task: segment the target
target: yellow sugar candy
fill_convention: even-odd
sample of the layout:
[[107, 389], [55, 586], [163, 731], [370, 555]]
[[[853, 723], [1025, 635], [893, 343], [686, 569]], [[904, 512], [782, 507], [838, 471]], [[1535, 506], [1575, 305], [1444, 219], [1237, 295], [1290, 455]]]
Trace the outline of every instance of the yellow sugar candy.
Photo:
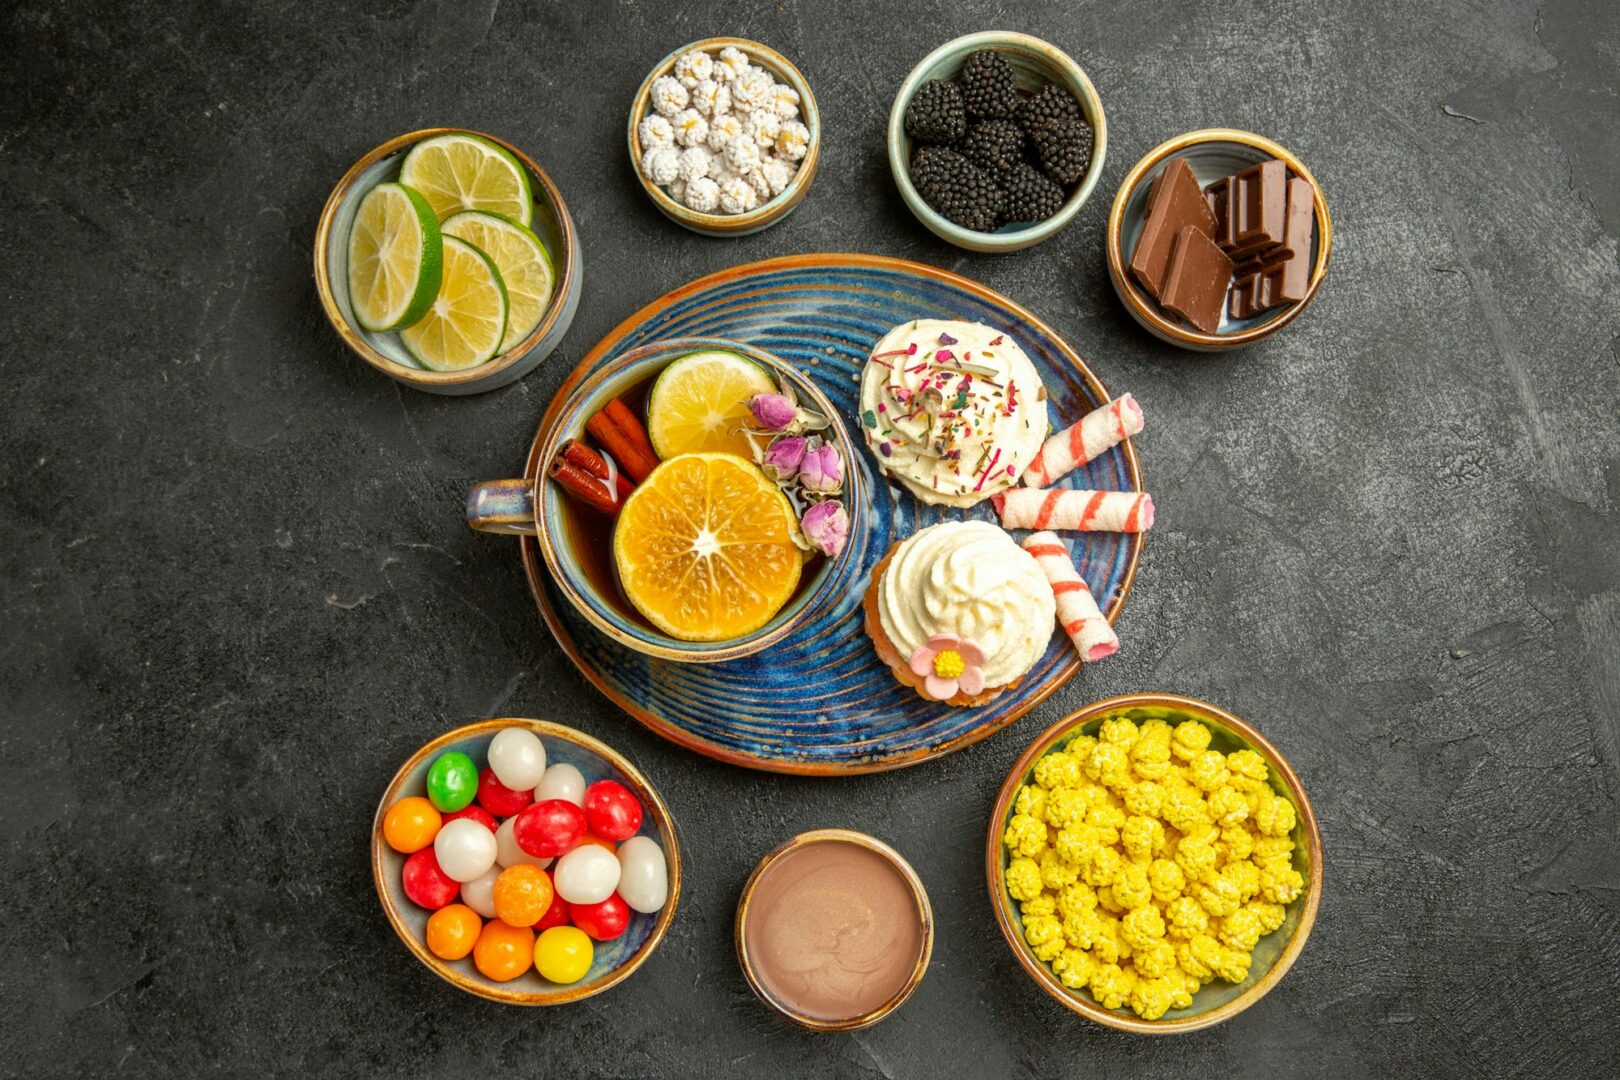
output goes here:
[[1176, 863], [1168, 859], [1160, 858], [1152, 860], [1148, 868], [1148, 877], [1154, 900], [1167, 905], [1182, 895], [1186, 881], [1184, 873]]
[[1157, 781], [1144, 780], [1130, 786], [1123, 794], [1124, 807], [1128, 814], [1160, 818], [1164, 800], [1164, 789]]
[[1124, 910], [1131, 911], [1150, 903], [1153, 898], [1148, 866], [1143, 863], [1131, 863], [1122, 867], [1111, 886], [1113, 898]]
[[1093, 973], [1091, 983], [1091, 990], [1098, 1003], [1107, 1008], [1116, 1009], [1125, 1004], [1134, 988], [1134, 982], [1118, 964], [1110, 962], [1098, 966]]
[[1061, 923], [1055, 916], [1043, 915], [1026, 920], [1024, 925], [1025, 937], [1032, 950], [1039, 959], [1049, 962], [1063, 951], [1066, 946]]
[[1228, 783], [1242, 790], [1249, 791], [1256, 790], [1266, 785], [1269, 775], [1269, 768], [1264, 759], [1256, 751], [1244, 749], [1227, 754], [1226, 760], [1230, 776]]
[[1296, 815], [1292, 804], [1287, 800], [1274, 795], [1268, 799], [1262, 799], [1259, 807], [1255, 813], [1255, 824], [1261, 834], [1268, 837], [1283, 837], [1291, 833], [1296, 823]]
[[1185, 941], [1207, 932], [1210, 924], [1208, 913], [1191, 896], [1182, 896], [1166, 904], [1167, 935], [1172, 938]]
[[1129, 1003], [1133, 1011], [1144, 1019], [1153, 1020], [1160, 1018], [1170, 1009], [1174, 995], [1171, 983], [1166, 978], [1140, 978], [1131, 994]]
[[1093, 974], [1094, 965], [1089, 953], [1079, 948], [1070, 948], [1063, 951], [1052, 963], [1053, 970], [1064, 986], [1074, 989], [1088, 988]]
[[1099, 743], [1110, 743], [1128, 751], [1139, 739], [1139, 730], [1134, 722], [1124, 716], [1105, 720], [1100, 725], [1097, 739]]
[[1089, 801], [1084, 793], [1070, 787], [1060, 787], [1048, 790], [1045, 802], [1045, 818], [1047, 822], [1057, 828], [1061, 829], [1084, 820], [1090, 809]]
[[1045, 788], [1037, 784], [1027, 784], [1020, 789], [1015, 799], [1014, 808], [1016, 813], [1030, 816], [1039, 820], [1045, 820], [1045, 804], [1047, 793]]
[[1092, 751], [1090, 757], [1085, 766], [1085, 775], [1105, 786], [1112, 787], [1124, 785], [1128, 779], [1129, 761], [1125, 750], [1117, 744], [1107, 743], [1099, 743]]
[[1026, 920], [1032, 917], [1055, 914], [1057, 909], [1055, 897], [1051, 894], [1043, 892], [1033, 898], [1020, 903], [1020, 911]]
[[1187, 721], [1176, 726], [1172, 735], [1171, 746], [1173, 754], [1183, 761], [1187, 761], [1207, 750], [1211, 740], [1211, 733], [1207, 727], [1195, 721]]
[[1019, 856], [1032, 857], [1040, 855], [1047, 847], [1047, 827], [1045, 823], [1027, 814], [1015, 814], [1009, 821], [1003, 840], [1008, 850]]
[[1045, 888], [1055, 891], [1075, 882], [1079, 875], [1079, 867], [1073, 863], [1067, 862], [1060, 858], [1056, 851], [1048, 850], [1040, 856], [1038, 863], [1042, 883]]
[[1009, 865], [1005, 875], [1008, 892], [1015, 900], [1028, 901], [1039, 895], [1042, 890], [1041, 876], [1038, 864], [1031, 858], [1015, 858]]
[[1090, 950], [1102, 934], [1102, 922], [1095, 910], [1078, 910], [1063, 916], [1062, 924], [1063, 936], [1070, 946], [1082, 950]]
[[1049, 790], [1061, 787], [1077, 787], [1083, 778], [1081, 766], [1084, 760], [1069, 752], [1057, 751], [1043, 757], [1035, 764], [1034, 775], [1037, 783]]

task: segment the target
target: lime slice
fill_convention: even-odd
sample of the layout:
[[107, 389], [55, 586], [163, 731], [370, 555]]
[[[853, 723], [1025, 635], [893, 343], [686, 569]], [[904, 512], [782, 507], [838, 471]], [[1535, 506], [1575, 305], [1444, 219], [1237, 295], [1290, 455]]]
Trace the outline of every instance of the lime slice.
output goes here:
[[430, 371], [457, 371], [481, 364], [498, 355], [508, 316], [508, 302], [505, 287], [494, 263], [482, 250], [453, 236], [443, 236], [443, 277], [438, 294], [421, 320], [401, 332], [400, 338], [410, 353]]
[[499, 349], [504, 352], [523, 340], [539, 323], [549, 304], [555, 281], [553, 266], [545, 247], [531, 230], [508, 219], [485, 211], [470, 210], [451, 214], [441, 225], [444, 234], [465, 240], [480, 249], [493, 260], [506, 287], [510, 307], [506, 333]]
[[381, 183], [365, 195], [357, 211], [348, 242], [348, 276], [350, 301], [359, 325], [367, 331], [388, 331], [411, 325], [423, 315], [440, 289], [442, 252], [441, 231], [430, 205], [420, 193], [398, 183]]
[[749, 418], [748, 400], [755, 394], [779, 392], [774, 378], [757, 364], [732, 352], [708, 351], [681, 356], [662, 371], [650, 392], [648, 406], [648, 433], [654, 448], [664, 461], [684, 453], [731, 453], [752, 461], [751, 444], [740, 431]]
[[525, 170], [510, 153], [486, 140], [462, 133], [429, 138], [411, 148], [402, 164], [400, 181], [422, 192], [440, 220], [460, 210], [477, 209], [500, 214], [526, 227], [532, 223], [533, 205], [530, 182]]

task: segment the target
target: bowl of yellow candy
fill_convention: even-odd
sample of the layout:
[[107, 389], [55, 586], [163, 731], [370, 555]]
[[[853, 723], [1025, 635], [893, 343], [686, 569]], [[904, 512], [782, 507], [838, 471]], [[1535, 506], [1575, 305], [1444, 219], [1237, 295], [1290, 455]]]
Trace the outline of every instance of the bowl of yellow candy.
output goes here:
[[1052, 725], [1018, 760], [1001, 788], [990, 822], [986, 872], [998, 923], [1019, 961], [1043, 989], [1068, 1008], [1115, 1029], [1152, 1034], [1185, 1033], [1218, 1024], [1257, 1002], [1277, 983], [1300, 955], [1314, 921], [1322, 892], [1321, 841], [1316, 819], [1298, 778], [1276, 749], [1250, 724], [1209, 703], [1168, 694], [1137, 694], [1100, 701]]

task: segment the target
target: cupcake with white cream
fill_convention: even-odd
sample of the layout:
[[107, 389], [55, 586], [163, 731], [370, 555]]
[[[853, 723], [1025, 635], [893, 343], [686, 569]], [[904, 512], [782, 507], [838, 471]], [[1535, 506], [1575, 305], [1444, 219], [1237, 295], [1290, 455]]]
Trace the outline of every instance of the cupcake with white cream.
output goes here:
[[1049, 430], [1046, 390], [1027, 354], [1005, 333], [983, 324], [940, 320], [917, 320], [895, 327], [879, 342], [863, 369], [861, 385], [861, 425], [867, 443], [883, 471], [925, 502], [967, 508], [1014, 485], [1040, 450]]
[[865, 599], [865, 627], [881, 660], [890, 666], [897, 679], [926, 698], [958, 706], [983, 705], [1019, 683], [1045, 653], [1055, 626], [1054, 593], [1037, 561], [999, 527], [983, 521], [949, 521], [930, 526], [897, 543], [875, 568]]

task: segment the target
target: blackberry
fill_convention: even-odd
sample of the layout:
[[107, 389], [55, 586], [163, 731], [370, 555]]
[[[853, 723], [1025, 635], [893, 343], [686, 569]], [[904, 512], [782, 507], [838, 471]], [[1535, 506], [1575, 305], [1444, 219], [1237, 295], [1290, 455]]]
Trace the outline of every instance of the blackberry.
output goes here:
[[1084, 123], [1059, 120], [1047, 120], [1036, 126], [1031, 137], [1036, 147], [1043, 172], [1055, 182], [1062, 185], [1072, 184], [1083, 176], [1091, 160], [1093, 143], [1092, 129]]
[[1033, 166], [1021, 162], [1002, 178], [1005, 194], [1004, 215], [1007, 221], [1036, 222], [1050, 218], [1062, 208], [1066, 198], [1064, 190]]
[[972, 162], [989, 171], [998, 178], [1021, 162], [1024, 137], [1017, 125], [1008, 120], [984, 120], [971, 125], [957, 149]]
[[947, 148], [922, 146], [914, 154], [911, 164], [912, 181], [926, 202], [947, 219], [966, 228], [982, 232], [992, 232], [1000, 222], [1004, 196], [989, 174], [955, 151]]
[[1006, 59], [1000, 54], [991, 50], [981, 50], [968, 55], [959, 75], [966, 111], [970, 119], [1006, 119], [1012, 117], [1018, 103], [1014, 74]]
[[904, 129], [914, 138], [925, 143], [948, 144], [962, 138], [967, 126], [961, 89], [956, 83], [939, 80], [929, 80], [920, 86], [906, 107], [904, 118]]
[[1016, 119], [1020, 127], [1027, 133], [1032, 133], [1039, 124], [1048, 120], [1068, 120], [1083, 123], [1082, 110], [1074, 97], [1057, 84], [1048, 84], [1038, 93], [1020, 102], [1017, 108]]

